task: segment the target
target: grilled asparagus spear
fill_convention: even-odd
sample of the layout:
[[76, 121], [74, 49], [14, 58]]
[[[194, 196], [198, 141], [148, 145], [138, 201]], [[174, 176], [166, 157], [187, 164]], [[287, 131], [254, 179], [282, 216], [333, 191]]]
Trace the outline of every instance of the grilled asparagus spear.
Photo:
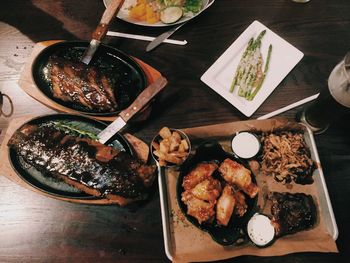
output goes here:
[[255, 89], [246, 99], [250, 101], [253, 100], [256, 95], [260, 89], [262, 85], [268, 71], [269, 67], [270, 60], [272, 49], [272, 45], [270, 44], [268, 52], [267, 59], [265, 64], [264, 73], [262, 77], [258, 83]]
[[262, 30], [256, 39], [252, 38], [249, 41], [246, 50], [245, 50], [239, 63], [233, 80], [230, 87], [230, 92], [233, 92], [235, 87], [239, 86], [238, 95], [244, 97], [248, 100], [252, 100], [261, 87], [264, 80], [267, 72], [271, 54], [272, 47], [270, 44], [267, 60], [265, 66], [264, 72], [262, 71], [263, 61], [262, 56], [260, 51], [261, 43], [262, 39], [266, 32], [266, 30]]

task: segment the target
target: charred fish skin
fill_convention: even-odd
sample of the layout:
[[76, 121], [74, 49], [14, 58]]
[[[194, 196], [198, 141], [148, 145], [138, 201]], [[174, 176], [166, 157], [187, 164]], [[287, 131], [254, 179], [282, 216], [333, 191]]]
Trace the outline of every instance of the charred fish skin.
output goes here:
[[66, 102], [73, 102], [87, 108], [101, 112], [112, 112], [116, 110], [118, 106], [116, 100], [114, 90], [110, 82], [106, 76], [96, 68], [92, 66], [88, 66], [80, 62], [75, 62], [61, 58], [57, 56], [52, 56], [49, 60], [49, 76], [51, 80], [52, 88], [52, 95], [56, 98]]
[[[102, 197], [114, 195], [134, 199], [144, 199], [148, 192], [148, 189], [153, 182], [155, 177], [155, 167], [144, 164], [127, 153], [122, 151], [118, 152], [108, 147], [90, 139], [74, 137], [52, 127], [39, 127], [34, 125], [30, 126], [28, 125], [15, 133], [8, 143], [24, 161], [33, 166], [47, 176], [64, 179], [66, 178], [80, 183], [89, 189], [96, 190]], [[96, 158], [98, 152], [109, 153], [112, 151], [105, 159]]]

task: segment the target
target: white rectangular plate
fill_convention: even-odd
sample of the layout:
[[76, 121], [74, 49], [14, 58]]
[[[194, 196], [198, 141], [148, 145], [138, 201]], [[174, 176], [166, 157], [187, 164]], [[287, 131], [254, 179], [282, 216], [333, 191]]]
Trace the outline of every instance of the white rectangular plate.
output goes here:
[[[254, 21], [202, 76], [201, 80], [229, 102], [245, 115], [249, 117], [254, 113], [272, 92], [302, 58], [304, 54], [258, 21]], [[256, 38], [262, 30], [266, 30], [266, 33], [262, 39], [261, 51], [265, 65], [269, 45], [272, 44], [272, 50], [268, 73], [260, 90], [252, 101], [249, 101], [244, 98], [237, 95], [237, 86], [232, 94], [229, 90], [238, 65], [242, 55], [249, 41], [252, 37]]]

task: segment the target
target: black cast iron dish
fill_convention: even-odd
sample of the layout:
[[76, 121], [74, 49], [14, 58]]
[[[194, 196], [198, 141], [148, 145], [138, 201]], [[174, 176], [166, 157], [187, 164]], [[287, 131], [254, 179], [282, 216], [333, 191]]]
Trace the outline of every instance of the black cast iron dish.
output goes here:
[[[64, 182], [60, 181], [48, 176], [34, 168], [30, 165], [24, 162], [22, 158], [17, 155], [16, 151], [9, 147], [9, 159], [12, 166], [22, 180], [37, 189], [41, 191], [54, 196], [75, 199], [82, 199], [86, 200], [95, 199], [102, 199], [86, 194], [75, 188], [70, 186]], [[35, 118], [25, 124], [36, 124], [38, 125], [46, 123], [61, 121], [69, 122], [81, 127], [81, 129], [89, 132], [98, 134], [101, 131], [107, 126], [104, 123], [82, 116], [67, 114], [55, 114], [51, 115], [47, 115]], [[116, 133], [111, 140], [110, 146], [121, 151], [125, 151], [133, 155], [134, 154], [132, 146], [129, 143], [120, 133]]]
[[43, 50], [35, 59], [32, 66], [32, 74], [34, 82], [40, 91], [49, 99], [65, 107], [88, 115], [105, 116], [117, 115], [122, 110], [128, 107], [136, 98], [147, 85], [146, 77], [140, 66], [129, 56], [119, 50], [109, 46], [101, 44], [95, 54], [90, 64], [96, 67], [110, 79], [113, 85], [118, 106], [117, 110], [113, 112], [103, 112], [95, 110], [69, 102], [65, 102], [53, 96], [52, 91], [52, 86], [49, 75], [49, 58], [54, 55], [73, 61], [79, 61], [82, 55], [89, 43], [80, 41], [68, 41], [66, 42], [61, 42], [51, 45]]
[[[212, 224], [206, 223], [199, 224], [195, 218], [187, 214], [187, 208], [181, 199], [181, 195], [184, 190], [182, 186], [183, 178], [198, 164], [202, 162], [216, 161], [220, 164], [224, 159], [229, 158], [242, 164], [247, 168], [248, 168], [247, 164], [243, 161], [223, 150], [221, 146], [217, 142], [211, 141], [207, 141], [199, 146], [194, 156], [186, 161], [181, 167], [177, 183], [177, 200], [182, 211], [188, 220], [194, 225], [200, 229], [209, 233], [214, 241], [224, 246], [233, 245], [238, 245], [248, 240], [245, 232], [246, 226], [248, 221], [255, 212], [258, 196], [258, 195], [251, 199], [246, 194], [247, 211], [243, 217], [239, 217], [233, 214], [227, 226], [223, 226], [217, 225], [215, 220]], [[220, 177], [217, 170], [213, 175], [214, 178]], [[255, 178], [252, 173], [252, 180], [255, 184], [256, 182]]]

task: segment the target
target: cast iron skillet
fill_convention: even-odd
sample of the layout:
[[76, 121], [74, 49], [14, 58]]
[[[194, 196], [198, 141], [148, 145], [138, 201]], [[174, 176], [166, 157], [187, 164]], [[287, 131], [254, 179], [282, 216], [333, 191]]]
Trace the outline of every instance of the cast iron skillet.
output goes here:
[[[229, 158], [242, 164], [246, 167], [248, 166], [243, 161], [232, 155], [224, 151], [218, 142], [208, 141], [200, 145], [193, 157], [184, 163], [180, 170], [180, 174], [177, 183], [177, 200], [182, 211], [188, 220], [194, 225], [200, 229], [209, 233], [214, 241], [224, 246], [241, 244], [238, 242], [247, 240], [245, 229], [248, 221], [255, 212], [258, 196], [252, 199], [245, 195], [248, 208], [244, 216], [240, 218], [235, 215], [232, 216], [228, 226], [223, 226], [217, 225], [215, 219], [212, 224], [198, 223], [197, 219], [187, 214], [187, 207], [181, 200], [181, 193], [185, 191], [182, 186], [183, 178], [198, 164], [202, 162], [217, 161], [215, 162], [221, 163], [224, 159]], [[213, 175], [214, 178], [219, 178], [219, 174], [216, 170]], [[256, 183], [254, 176], [252, 174], [252, 180]]]
[[[9, 159], [12, 166], [19, 176], [28, 184], [41, 191], [54, 196], [75, 199], [94, 200], [99, 198], [84, 193], [74, 188], [63, 182], [52, 178], [39, 171], [27, 163], [20, 157], [14, 149], [9, 148]], [[29, 124], [36, 124], [38, 125], [56, 121], [62, 121], [72, 123], [81, 129], [94, 133], [98, 133], [106, 127], [104, 123], [96, 121], [86, 117], [76, 115], [64, 114], [54, 114], [52, 115], [46, 115], [35, 118], [26, 123]], [[124, 137], [117, 132], [111, 140], [110, 146], [122, 151], [125, 151], [132, 155], [134, 155], [132, 147]]]
[[105, 116], [116, 115], [122, 110], [128, 107], [136, 98], [143, 89], [147, 86], [147, 82], [145, 74], [139, 65], [129, 56], [119, 50], [109, 46], [101, 44], [95, 54], [90, 64], [96, 67], [112, 81], [118, 106], [117, 110], [113, 112], [106, 112], [94, 110], [88, 108], [71, 102], [66, 102], [54, 97], [51, 90], [52, 85], [50, 80], [49, 73], [50, 64], [49, 60], [52, 55], [65, 58], [74, 61], [79, 61], [82, 55], [89, 43], [80, 41], [68, 41], [54, 44], [44, 49], [35, 59], [32, 66], [32, 74], [34, 82], [40, 91], [51, 100], [66, 107], [87, 115]]

